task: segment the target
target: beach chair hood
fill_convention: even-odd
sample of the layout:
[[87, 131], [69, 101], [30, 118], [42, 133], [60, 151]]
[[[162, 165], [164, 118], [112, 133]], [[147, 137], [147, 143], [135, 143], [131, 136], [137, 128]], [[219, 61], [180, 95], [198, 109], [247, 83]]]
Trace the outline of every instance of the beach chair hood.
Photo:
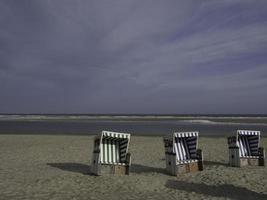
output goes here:
[[258, 152], [260, 140], [260, 131], [241, 130], [238, 130], [237, 133], [237, 139], [236, 141], [239, 148], [239, 153], [240, 157], [256, 157], [258, 156]]
[[119, 133], [107, 131], [103, 131], [101, 136], [100, 145], [100, 163], [113, 164], [120, 164], [124, 165], [126, 160], [126, 155], [128, 152], [128, 148], [130, 140], [130, 134], [124, 133]]
[[175, 152], [177, 160], [177, 163], [182, 163], [195, 162], [197, 161], [196, 157], [197, 157], [196, 153], [198, 144], [198, 132], [177, 132], [173, 134], [173, 152]]

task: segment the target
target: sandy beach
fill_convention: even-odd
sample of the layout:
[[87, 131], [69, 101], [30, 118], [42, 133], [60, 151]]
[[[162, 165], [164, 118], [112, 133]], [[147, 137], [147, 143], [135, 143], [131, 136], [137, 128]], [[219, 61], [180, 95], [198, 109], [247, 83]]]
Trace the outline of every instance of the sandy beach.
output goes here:
[[[35, 135], [0, 135], [0, 199], [112, 199], [204, 199], [233, 199], [237, 200], [246, 199], [267, 199], [267, 167], [253, 167], [235, 168], [227, 166], [228, 158], [228, 152], [226, 138], [222, 137], [216, 138], [200, 137], [199, 146], [203, 151], [205, 162], [205, 169], [201, 172], [180, 175], [179, 177], [173, 177], [165, 173], [165, 166], [163, 142], [161, 137], [131, 137], [130, 150], [132, 157], [132, 166], [130, 176], [94, 176], [90, 174], [90, 163], [93, 144], [93, 136], [57, 136]], [[267, 138], [261, 138], [261, 145], [267, 150]]]

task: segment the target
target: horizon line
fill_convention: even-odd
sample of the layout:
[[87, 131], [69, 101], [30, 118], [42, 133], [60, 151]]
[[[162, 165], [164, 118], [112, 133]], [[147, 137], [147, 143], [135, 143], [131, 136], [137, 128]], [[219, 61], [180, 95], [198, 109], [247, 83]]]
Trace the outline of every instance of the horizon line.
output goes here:
[[161, 114], [157, 113], [1, 113], [0, 111], [0, 115], [76, 115], [101, 116], [125, 116], [123, 115], [130, 116], [187, 116], [194, 115], [201, 116], [210, 115], [229, 116], [248, 116], [263, 115], [267, 115], [267, 114], [257, 113], [252, 114], [252, 113], [243, 114], [237, 113], [229, 113], [225, 114], [219, 113], [214, 114], [208, 113], [192, 113], [186, 114], [168, 113]]

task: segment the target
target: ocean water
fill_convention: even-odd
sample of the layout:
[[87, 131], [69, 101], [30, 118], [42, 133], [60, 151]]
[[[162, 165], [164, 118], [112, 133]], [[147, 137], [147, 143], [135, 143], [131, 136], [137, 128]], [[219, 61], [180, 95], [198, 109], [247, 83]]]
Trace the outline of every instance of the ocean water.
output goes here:
[[92, 115], [0, 115], [0, 134], [37, 134], [60, 135], [94, 135], [99, 133], [103, 130], [107, 130], [114, 131], [131, 133], [132, 135], [163, 136], [177, 131], [199, 131], [202, 136], [226, 136], [235, 134], [237, 129], [246, 130], [257, 130], [261, 131], [263, 136], [267, 136], [267, 116], [234, 116], [210, 115], [206, 116], [192, 115], [176, 116], [149, 115], [135, 116], [137, 115], [124, 116]]

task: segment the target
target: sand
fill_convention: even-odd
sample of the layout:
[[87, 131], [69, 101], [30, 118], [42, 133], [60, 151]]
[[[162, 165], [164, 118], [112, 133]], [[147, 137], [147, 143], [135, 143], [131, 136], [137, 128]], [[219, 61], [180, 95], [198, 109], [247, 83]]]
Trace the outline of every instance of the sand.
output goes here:
[[[176, 178], [165, 173], [164, 149], [161, 137], [131, 137], [130, 151], [132, 155], [132, 166], [130, 176], [94, 176], [90, 174], [90, 162], [93, 144], [93, 136], [50, 136], [38, 135], [34, 136], [30, 135], [0, 135], [0, 199], [103, 199], [199, 199], [234, 199], [238, 200], [245, 199], [267, 199], [267, 167], [253, 167], [235, 168], [227, 166], [228, 158], [228, 152], [226, 138], [200, 138], [199, 147], [203, 150], [205, 162], [205, 171], [188, 174], [184, 174]], [[262, 138], [261, 143], [267, 150], [267, 138]]]

